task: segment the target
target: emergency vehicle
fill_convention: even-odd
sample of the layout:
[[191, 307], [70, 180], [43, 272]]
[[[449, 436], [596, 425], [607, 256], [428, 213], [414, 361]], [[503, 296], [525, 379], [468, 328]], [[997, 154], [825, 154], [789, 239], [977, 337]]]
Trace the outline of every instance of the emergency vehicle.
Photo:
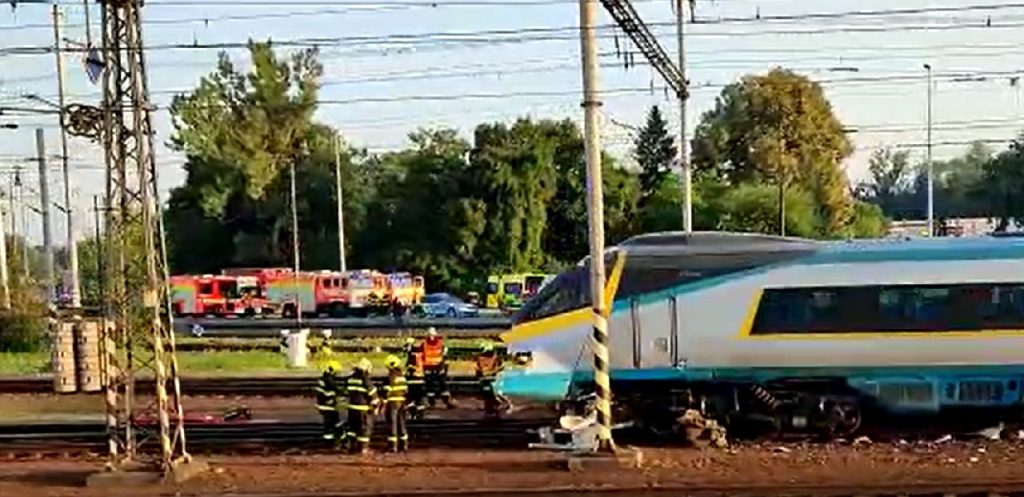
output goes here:
[[378, 271], [365, 269], [346, 272], [343, 284], [348, 297], [348, 312], [360, 316], [365, 316], [374, 312], [387, 311], [390, 303], [388, 281], [386, 275]]
[[407, 272], [387, 273], [387, 294], [388, 300], [392, 302], [396, 301], [406, 308], [410, 308], [420, 303], [425, 295], [424, 280], [422, 276], [415, 276]]
[[261, 299], [258, 279], [254, 277], [221, 275], [179, 275], [170, 278], [172, 310], [176, 316], [229, 316], [240, 315], [251, 316], [263, 313], [265, 300]]
[[278, 309], [283, 317], [295, 317], [299, 311], [304, 315], [315, 316], [325, 314], [335, 317], [341, 317], [348, 314], [350, 302], [344, 285], [345, 274], [336, 271], [325, 270], [314, 272], [287, 273], [269, 280], [266, 287], [268, 301], [273, 308]]

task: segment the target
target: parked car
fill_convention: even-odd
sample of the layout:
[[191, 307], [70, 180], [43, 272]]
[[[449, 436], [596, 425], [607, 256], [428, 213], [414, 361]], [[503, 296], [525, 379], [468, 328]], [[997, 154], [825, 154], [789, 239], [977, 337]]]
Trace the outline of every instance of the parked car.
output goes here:
[[468, 303], [453, 295], [446, 293], [435, 293], [424, 296], [423, 300], [415, 310], [417, 314], [429, 317], [447, 317], [451, 318], [470, 317], [475, 317], [479, 316], [479, 310], [478, 306]]

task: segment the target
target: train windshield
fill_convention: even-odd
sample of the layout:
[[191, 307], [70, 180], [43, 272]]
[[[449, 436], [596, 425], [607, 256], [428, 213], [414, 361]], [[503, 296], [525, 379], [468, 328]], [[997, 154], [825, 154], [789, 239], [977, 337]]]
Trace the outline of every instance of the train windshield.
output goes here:
[[542, 288], [538, 294], [526, 302], [520, 310], [513, 317], [513, 322], [519, 324], [537, 320], [558, 314], [586, 307], [590, 305], [589, 269], [586, 265], [561, 273], [552, 282]]

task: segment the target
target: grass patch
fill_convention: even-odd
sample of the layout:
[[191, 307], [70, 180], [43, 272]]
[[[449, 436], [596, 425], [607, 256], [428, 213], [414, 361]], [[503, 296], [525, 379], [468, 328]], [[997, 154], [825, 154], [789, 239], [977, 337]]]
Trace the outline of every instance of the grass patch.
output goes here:
[[50, 356], [48, 352], [4, 352], [0, 354], [0, 376], [29, 376], [42, 374], [48, 372], [50, 365]]
[[[264, 351], [205, 351], [203, 352], [178, 352], [178, 361], [181, 374], [188, 377], [271, 376], [292, 374], [301, 375], [312, 375], [319, 371], [323, 358], [315, 356], [310, 357], [306, 368], [288, 368], [285, 356], [276, 352]], [[0, 353], [0, 376], [29, 376], [45, 373], [49, 368], [49, 354], [44, 352], [30, 352], [26, 353]], [[344, 353], [334, 353], [331, 358], [340, 362], [346, 372], [362, 357], [367, 357], [373, 363], [375, 372], [385, 372], [385, 360], [388, 354], [383, 352], [366, 354]], [[449, 373], [454, 375], [469, 374], [473, 371], [473, 363], [466, 361], [452, 361]]]

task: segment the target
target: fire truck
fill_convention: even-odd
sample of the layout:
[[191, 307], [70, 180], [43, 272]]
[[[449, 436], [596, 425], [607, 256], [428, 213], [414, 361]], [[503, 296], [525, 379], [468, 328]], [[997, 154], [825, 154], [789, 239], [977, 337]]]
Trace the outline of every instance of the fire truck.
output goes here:
[[407, 272], [387, 273], [387, 294], [389, 301], [396, 301], [406, 308], [411, 308], [421, 302], [425, 294], [424, 281], [423, 276], [415, 276]]
[[358, 316], [364, 316], [378, 312], [386, 313], [390, 307], [389, 288], [387, 276], [378, 271], [365, 269], [361, 270], [347, 271], [343, 283], [348, 299], [348, 313]]
[[172, 310], [176, 316], [252, 316], [264, 313], [264, 301], [261, 297], [258, 278], [248, 276], [212, 275], [195, 276], [191, 275], [179, 275], [170, 278]]
[[314, 316], [326, 314], [336, 318], [347, 314], [350, 303], [348, 294], [345, 289], [345, 274], [335, 271], [324, 270], [324, 271], [281, 274], [269, 280], [266, 287], [269, 304], [273, 309], [278, 309], [283, 317], [294, 318], [300, 311], [303, 315]]

